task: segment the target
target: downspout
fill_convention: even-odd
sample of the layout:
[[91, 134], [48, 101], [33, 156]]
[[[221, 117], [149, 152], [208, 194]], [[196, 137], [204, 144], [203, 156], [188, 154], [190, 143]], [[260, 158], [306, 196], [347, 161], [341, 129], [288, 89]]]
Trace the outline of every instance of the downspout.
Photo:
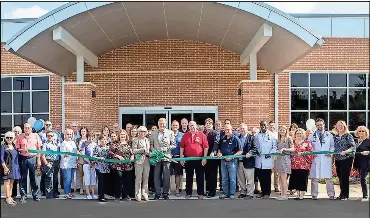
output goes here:
[[62, 93], [62, 133], [64, 133], [65, 129], [65, 78], [63, 75], [62, 80], [62, 89], [61, 87]]
[[279, 119], [278, 118], [279, 113], [278, 112], [278, 108], [279, 110], [278, 105], [278, 72], [275, 72], [274, 75], [274, 97], [275, 95], [274, 102], [275, 104], [274, 109], [275, 123], [276, 129], [277, 129], [279, 125], [278, 122]]

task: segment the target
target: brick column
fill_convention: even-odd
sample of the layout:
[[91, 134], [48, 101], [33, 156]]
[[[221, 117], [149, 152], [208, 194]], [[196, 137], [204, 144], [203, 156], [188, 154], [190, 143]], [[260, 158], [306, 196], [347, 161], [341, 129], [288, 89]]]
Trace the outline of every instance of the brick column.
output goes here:
[[270, 112], [271, 110], [271, 105], [273, 105], [274, 98], [273, 94], [274, 92], [273, 85], [270, 80], [243, 80], [239, 83], [239, 87], [241, 90], [241, 95], [239, 95], [239, 110], [240, 118], [239, 123], [243, 122], [247, 124], [249, 129], [255, 127], [259, 128], [259, 124], [261, 120], [270, 121], [273, 117]]
[[95, 97], [92, 97], [92, 92], [96, 91], [96, 87], [93, 83], [87, 82], [82, 83], [70, 82], [66, 82], [65, 85], [65, 120], [66, 128], [70, 128], [70, 123], [74, 121], [78, 122], [79, 126], [86, 126], [90, 132], [97, 130], [96, 125], [96, 102]]

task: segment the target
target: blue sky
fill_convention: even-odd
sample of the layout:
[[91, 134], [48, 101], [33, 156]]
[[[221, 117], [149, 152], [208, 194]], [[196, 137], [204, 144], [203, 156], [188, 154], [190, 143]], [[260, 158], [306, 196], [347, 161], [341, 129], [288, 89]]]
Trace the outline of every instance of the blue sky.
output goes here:
[[[265, 2], [287, 13], [330, 13], [339, 14], [337, 13], [346, 14], [369, 14], [369, 2]], [[39, 17], [48, 12], [68, 2], [1, 2], [1, 18], [24, 18]]]

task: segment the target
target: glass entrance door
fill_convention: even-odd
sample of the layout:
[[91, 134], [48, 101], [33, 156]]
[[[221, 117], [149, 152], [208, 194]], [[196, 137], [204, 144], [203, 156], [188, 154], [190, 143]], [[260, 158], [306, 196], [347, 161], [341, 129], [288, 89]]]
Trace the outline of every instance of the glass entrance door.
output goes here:
[[218, 119], [218, 106], [183, 106], [163, 107], [155, 106], [153, 107], [119, 107], [119, 120], [121, 128], [125, 128], [126, 124], [129, 123], [139, 126], [143, 125], [150, 129], [153, 125], [157, 126], [159, 118], [166, 118], [167, 122], [167, 128], [171, 130], [171, 124], [173, 120], [177, 120], [180, 124], [181, 129], [181, 121], [184, 117], [189, 121], [194, 120], [200, 125], [204, 125], [205, 119], [212, 118], [214, 121]]
[[168, 112], [166, 111], [145, 111], [145, 113], [144, 126], [145, 126], [149, 129], [153, 128], [151, 127], [153, 126], [157, 126], [158, 128], [158, 120], [161, 118], [166, 118], [167, 121], [168, 119]]
[[192, 111], [169, 111], [169, 117], [168, 128], [170, 129], [173, 121], [176, 120], [179, 122], [179, 127], [181, 130], [181, 121], [184, 117], [185, 118], [189, 121], [193, 120], [192, 119]]

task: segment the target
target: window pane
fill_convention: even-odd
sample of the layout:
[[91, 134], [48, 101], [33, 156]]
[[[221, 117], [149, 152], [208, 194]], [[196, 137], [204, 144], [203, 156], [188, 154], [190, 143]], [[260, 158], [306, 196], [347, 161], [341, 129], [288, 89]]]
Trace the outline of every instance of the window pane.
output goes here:
[[291, 123], [295, 123], [296, 124], [301, 128], [307, 129], [306, 128], [306, 122], [308, 119], [308, 112], [292, 112], [291, 115]]
[[315, 32], [316, 32], [322, 36], [325, 37], [331, 37], [331, 18], [300, 18], [299, 20], [303, 22], [308, 27]]
[[12, 89], [12, 83], [11, 83], [12, 81], [10, 77], [6, 77], [8, 78], [1, 78], [1, 90], [4, 91], [11, 91]]
[[291, 89], [291, 110], [307, 110], [308, 108], [308, 96], [309, 90], [307, 89]]
[[362, 125], [366, 125], [366, 113], [364, 112], [350, 112], [349, 115], [349, 127], [350, 131], [352, 131], [356, 130], [357, 127]]
[[32, 89], [35, 90], [49, 90], [49, 77], [32, 77]]
[[18, 93], [13, 93], [14, 107], [14, 113], [29, 113], [30, 111], [30, 92], [16, 92]]
[[348, 125], [347, 118], [347, 112], [330, 112], [329, 115], [330, 116], [329, 119], [329, 124], [328, 126], [329, 130], [333, 129], [335, 124], [340, 120], [342, 120], [346, 122]]
[[329, 74], [329, 86], [332, 87], [347, 87], [347, 74]]
[[347, 110], [347, 89], [329, 89], [330, 101], [330, 109], [335, 110]]
[[366, 87], [366, 74], [354, 74], [350, 73], [349, 76], [349, 86], [352, 87]]
[[29, 115], [31, 114], [23, 114], [21, 115], [14, 115], [14, 125], [17, 126], [17, 125], [22, 127], [23, 129], [23, 126], [31, 116]]
[[[152, 125], [158, 126], [158, 120], [161, 118], [166, 118], [166, 113], [160, 113], [156, 114], [146, 114], [145, 117], [146, 122], [145, 126], [154, 126]], [[167, 123], [166, 125], [168, 125]]]
[[2, 92], [1, 95], [1, 113], [12, 113], [12, 93], [4, 92]]
[[28, 77], [15, 77], [14, 76], [13, 81], [14, 90], [29, 90], [30, 88], [30, 78]]
[[352, 110], [365, 110], [366, 108], [366, 90], [364, 89], [349, 89], [349, 109]]
[[12, 131], [12, 116], [10, 115], [1, 115], [1, 130], [0, 128], [1, 135], [5, 134], [8, 131]]
[[310, 86], [313, 87], [327, 87], [328, 85], [328, 74], [323, 74], [319, 73], [321, 74], [311, 74], [310, 77]]
[[[171, 112], [171, 119], [169, 125], [172, 125], [172, 121], [176, 120], [177, 122], [178, 120], [180, 127], [179, 127], [181, 130], [181, 121], [184, 117], [185, 118], [189, 121], [191, 120], [191, 113], [181, 113]], [[170, 129], [171, 129], [171, 126], [167, 127]]]
[[321, 119], [325, 120], [325, 125], [326, 123], [325, 128], [327, 131], [328, 127], [328, 113], [326, 112], [311, 112], [310, 115], [310, 119], [312, 119], [316, 120], [318, 118], [323, 118]]
[[132, 125], [136, 125], [140, 126], [143, 125], [143, 114], [122, 114], [122, 128], [125, 129], [127, 123], [131, 123]]
[[[213, 121], [214, 123], [215, 121], [215, 113], [193, 113], [193, 120], [199, 125], [205, 125], [205, 121], [207, 118], [211, 118]], [[231, 123], [232, 125], [234, 124], [232, 123]]]
[[310, 109], [313, 110], [327, 110], [328, 108], [328, 96], [327, 94], [328, 90], [326, 89], [311, 89], [311, 94]]
[[291, 87], [308, 87], [308, 74], [304, 73], [292, 73], [291, 76]]
[[33, 114], [33, 118], [34, 116], [37, 120], [42, 119], [45, 121], [49, 120], [49, 114]]
[[45, 91], [43, 92], [32, 92], [32, 112], [35, 113], [42, 113], [49, 112], [49, 92]]

